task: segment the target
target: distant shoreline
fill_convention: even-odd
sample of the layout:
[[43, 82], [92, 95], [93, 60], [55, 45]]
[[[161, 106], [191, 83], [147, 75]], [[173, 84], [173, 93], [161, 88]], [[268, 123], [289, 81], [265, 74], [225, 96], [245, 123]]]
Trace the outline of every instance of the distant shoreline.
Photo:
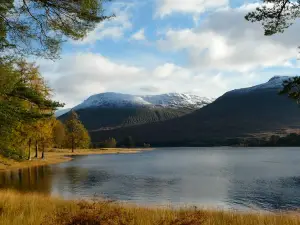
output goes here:
[[[43, 166], [57, 164], [67, 162], [73, 160], [72, 156], [85, 155], [90, 155], [113, 154], [133, 154], [138, 153], [144, 151], [148, 151], [153, 150], [152, 148], [148, 149], [144, 148], [106, 148], [100, 149], [76, 149], [73, 154], [70, 149], [52, 149], [51, 151], [45, 152], [45, 159], [37, 158], [39, 159], [32, 158], [31, 160], [17, 161], [10, 159], [0, 157], [0, 172], [2, 172], [21, 169], [33, 167]], [[39, 151], [40, 156], [42, 155]]]

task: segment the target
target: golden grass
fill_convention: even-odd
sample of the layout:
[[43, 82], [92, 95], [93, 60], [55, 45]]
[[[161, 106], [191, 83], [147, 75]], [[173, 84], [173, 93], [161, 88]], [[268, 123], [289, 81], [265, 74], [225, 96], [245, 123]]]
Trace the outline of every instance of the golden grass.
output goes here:
[[[21, 162], [5, 158], [0, 155], [0, 171], [11, 170], [31, 167], [38, 166], [48, 165], [52, 164], [56, 164], [72, 160], [71, 156], [76, 155], [81, 155], [104, 154], [113, 154], [120, 153], [127, 154], [136, 153], [145, 150], [149, 150], [147, 149], [124, 149], [120, 148], [108, 149], [102, 148], [104, 149], [76, 149], [74, 153], [72, 153], [70, 149], [53, 149], [47, 152], [45, 152], [45, 159], [40, 159], [31, 158], [33, 159], [29, 161], [27, 160], [21, 161]], [[39, 153], [40, 155], [41, 157], [41, 153]]]
[[196, 209], [187, 209], [175, 210], [164, 208], [145, 208], [134, 206], [129, 206], [108, 202], [103, 202], [71, 201], [34, 194], [24, 194], [8, 191], [2, 191], [0, 194], [0, 224], [3, 225], [101, 225], [189, 225], [293, 225], [300, 224], [300, 217], [296, 212], [290, 213], [267, 214], [265, 213], [242, 213], [226, 211], [200, 210]]

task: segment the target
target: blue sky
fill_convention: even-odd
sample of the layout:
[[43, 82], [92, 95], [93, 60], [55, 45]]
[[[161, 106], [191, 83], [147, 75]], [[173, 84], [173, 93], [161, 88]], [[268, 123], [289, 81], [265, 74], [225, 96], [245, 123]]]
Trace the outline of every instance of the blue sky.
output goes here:
[[55, 92], [55, 98], [66, 103], [66, 107], [72, 107], [93, 94], [110, 91], [134, 94], [157, 94], [171, 92], [178, 92], [191, 93], [207, 97], [217, 97], [230, 90], [249, 86], [265, 82], [275, 75], [299, 75], [299, 69], [300, 63], [296, 60], [297, 54], [299, 23], [295, 23], [286, 33], [269, 37], [264, 36], [260, 25], [248, 23], [243, 17], [247, 12], [256, 8], [260, 2], [255, 1], [229, 0], [116, 0], [105, 5], [106, 14], [115, 13], [117, 17], [98, 25], [96, 29], [80, 42], [69, 41], [63, 45], [61, 59], [54, 62], [50, 61], [39, 61], [42, 72]]

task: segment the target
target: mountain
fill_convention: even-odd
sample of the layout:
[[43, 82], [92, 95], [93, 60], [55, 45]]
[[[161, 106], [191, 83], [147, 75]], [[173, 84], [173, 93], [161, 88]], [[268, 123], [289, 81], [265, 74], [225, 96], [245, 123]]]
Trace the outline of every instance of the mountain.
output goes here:
[[[142, 124], [155, 123], [155, 122], [164, 121], [183, 116], [205, 106], [213, 101], [213, 99], [205, 98], [194, 95], [176, 93], [172, 93], [159, 95], [147, 95], [147, 96], [123, 94], [119, 93], [108, 92], [94, 95], [90, 97], [82, 103], [73, 108], [78, 114], [80, 119], [88, 130], [91, 131], [108, 130], [123, 127], [134, 126]], [[63, 121], [67, 118], [68, 114], [64, 114], [58, 118]]]
[[133, 95], [110, 92], [106, 92], [108, 93], [103, 93], [91, 96], [86, 100], [82, 103], [74, 108], [75, 110], [87, 108], [133, 108], [149, 107], [174, 108], [190, 107], [193, 108], [200, 108], [212, 102], [214, 100], [207, 98], [201, 97], [194, 95], [175, 93], [171, 93], [159, 95], [144, 95], [146, 96], [138, 95]]
[[297, 104], [286, 96], [278, 95], [278, 91], [282, 88], [282, 82], [289, 77], [278, 77], [274, 77], [264, 84], [258, 85], [253, 87], [235, 90], [226, 93], [207, 106], [178, 118], [161, 122], [130, 127], [125, 127], [114, 130], [91, 132], [91, 137], [94, 142], [105, 139], [109, 137], [115, 137], [118, 141], [122, 140], [129, 135], [133, 137], [137, 143], [142, 143], [147, 142], [155, 146], [195, 146], [218, 145], [228, 144], [232, 139], [241, 138], [248, 138], [268, 136], [274, 133], [283, 133], [290, 129], [296, 129], [300, 128], [300, 109]]
[[280, 90], [283, 86], [283, 82], [290, 79], [292, 77], [286, 76], [274, 76], [267, 82], [262, 84], [247, 88], [237, 89], [230, 92], [238, 93], [242, 93], [249, 92], [257, 90], [261, 90], [274, 89]]

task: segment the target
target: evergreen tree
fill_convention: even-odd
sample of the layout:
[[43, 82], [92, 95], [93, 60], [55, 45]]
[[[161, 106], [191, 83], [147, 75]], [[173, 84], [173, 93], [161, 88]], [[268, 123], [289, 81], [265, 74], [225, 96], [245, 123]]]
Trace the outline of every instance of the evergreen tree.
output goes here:
[[99, 22], [111, 18], [104, 15], [103, 5], [104, 0], [23, 0], [16, 2], [12, 0], [1, 1], [0, 8], [0, 54], [5, 53], [11, 53], [15, 55], [27, 56], [29, 55], [42, 56], [48, 58], [57, 58], [60, 50], [61, 43], [68, 38], [76, 40], [82, 39], [90, 31], [94, 29]]
[[126, 148], [131, 148], [135, 147], [135, 144], [133, 138], [130, 136], [129, 136], [125, 138], [124, 142], [124, 146], [128, 147]]
[[300, 0], [295, 1], [285, 0], [263, 0], [263, 4], [259, 7], [257, 7], [255, 11], [249, 13], [245, 16], [246, 20], [253, 22], [261, 22], [263, 26], [266, 35], [272, 35], [278, 33], [283, 33], [285, 30], [287, 28], [293, 24], [293, 21], [300, 17]]
[[[262, 23], [264, 30], [265, 35], [269, 36], [278, 33], [283, 33], [287, 28], [291, 26], [296, 19], [300, 18], [300, 0], [293, 1], [287, 0], [263, 0], [263, 4], [259, 7], [256, 8], [256, 10], [249, 13], [245, 16], [245, 19], [251, 22], [258, 22]], [[280, 94], [287, 94], [291, 98], [295, 100], [299, 103], [300, 101], [300, 76], [288, 80], [283, 83], [284, 88], [281, 90]]]
[[72, 110], [69, 114], [69, 116], [65, 123], [66, 127], [67, 134], [66, 137], [66, 143], [67, 147], [71, 148], [73, 153], [76, 148], [88, 148], [90, 144], [90, 138], [88, 132], [78, 118], [78, 116], [75, 111]]
[[276, 135], [272, 135], [269, 140], [269, 142], [272, 146], [276, 146], [277, 142], [280, 140], [280, 136]]

